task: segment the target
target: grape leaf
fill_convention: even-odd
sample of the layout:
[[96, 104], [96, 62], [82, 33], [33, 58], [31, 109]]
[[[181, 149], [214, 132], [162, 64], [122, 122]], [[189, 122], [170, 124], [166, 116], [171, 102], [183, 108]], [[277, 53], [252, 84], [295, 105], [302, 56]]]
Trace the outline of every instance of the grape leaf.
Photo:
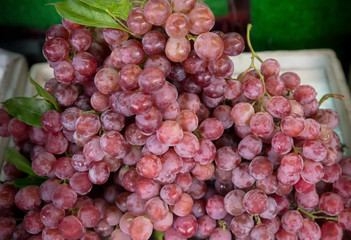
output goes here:
[[19, 97], [15, 97], [7, 100], [3, 102], [9, 114], [22, 121], [29, 125], [33, 126], [42, 127], [41, 122], [41, 117], [46, 111], [55, 109], [53, 105], [44, 99], [35, 98]]
[[21, 178], [17, 178], [11, 181], [11, 184], [19, 188], [23, 188], [27, 186], [35, 185], [39, 186], [47, 179], [42, 177], [36, 176], [27, 176], [29, 177]]
[[29, 77], [30, 83], [35, 86], [36, 89], [39, 96], [40, 96], [52, 103], [57, 111], [60, 111], [58, 104], [54, 98], [42, 87], [32, 79], [30, 75], [28, 75]]
[[97, 8], [110, 13], [115, 17], [125, 20], [127, 19], [129, 12], [129, 0], [79, 0], [95, 8]]
[[4, 148], [4, 160], [7, 162], [14, 164], [18, 170], [19, 170], [26, 173], [31, 176], [38, 176], [33, 172], [30, 161], [28, 160], [14, 148], [10, 147], [6, 147], [8, 148]]
[[50, 4], [54, 5], [58, 13], [64, 18], [79, 24], [90, 26], [106, 28], [117, 28], [123, 30], [121, 26], [105, 11], [98, 8], [93, 7], [78, 0], [67, 0], [59, 2], [52, 3]]

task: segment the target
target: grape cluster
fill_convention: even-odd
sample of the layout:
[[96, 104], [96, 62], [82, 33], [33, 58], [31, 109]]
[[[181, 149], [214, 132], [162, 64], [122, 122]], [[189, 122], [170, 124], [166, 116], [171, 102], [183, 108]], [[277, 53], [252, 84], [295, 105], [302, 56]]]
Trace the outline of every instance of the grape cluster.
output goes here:
[[62, 18], [62, 24], [53, 25], [47, 32], [43, 53], [53, 70], [55, 76], [45, 84], [45, 90], [54, 97], [62, 111], [52, 110], [45, 112], [41, 118], [42, 128], [31, 126], [9, 115], [5, 109], [0, 109], [0, 137], [11, 137], [17, 150], [30, 159], [33, 171], [46, 179], [40, 186], [31, 185], [18, 189], [9, 182], [23, 175], [12, 163], [5, 163], [4, 170], [8, 181], [0, 184], [0, 239], [37, 239], [49, 240], [72, 239], [93, 240], [108, 237], [112, 240], [150, 240], [154, 230], [164, 232], [164, 240], [201, 239], [219, 240], [242, 239], [340, 239], [351, 230], [351, 158], [343, 155], [340, 139], [335, 130], [340, 120], [335, 110], [320, 108], [315, 89], [308, 85], [301, 85], [299, 76], [292, 72], [281, 73], [279, 62], [274, 59], [261, 60], [253, 51], [253, 58], [263, 62], [259, 70], [253, 65], [236, 78], [232, 78], [234, 67], [231, 58], [243, 52], [245, 47], [244, 39], [237, 33], [210, 32], [216, 20], [208, 5], [194, 0], [148, 0], [130, 11], [126, 24], [131, 33], [119, 29], [87, 27]]

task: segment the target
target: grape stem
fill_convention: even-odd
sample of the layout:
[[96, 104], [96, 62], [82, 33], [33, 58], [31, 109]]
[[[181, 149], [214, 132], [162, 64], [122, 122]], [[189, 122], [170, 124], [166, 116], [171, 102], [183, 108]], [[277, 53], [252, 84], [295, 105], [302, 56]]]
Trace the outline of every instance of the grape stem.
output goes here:
[[298, 150], [302, 150], [302, 147], [299, 147], [293, 146], [294, 153], [298, 154]]
[[200, 127], [196, 128], [193, 132], [193, 133], [199, 140], [201, 138], [200, 129], [198, 128]]
[[78, 214], [78, 208], [70, 208], [69, 211], [71, 214], [72, 215], [74, 216]]
[[299, 207], [298, 206], [297, 211], [299, 211], [304, 214], [308, 216], [313, 220], [318, 219], [323, 219], [333, 221], [338, 221], [338, 218], [336, 217], [320, 216], [313, 215], [316, 214], [322, 213], [324, 212], [320, 211], [310, 213], [303, 209]]
[[190, 34], [187, 34], [187, 38], [190, 40], [196, 41], [196, 37]]
[[342, 100], [344, 99], [344, 96], [339, 94], [325, 94], [319, 101], [319, 106], [321, 106], [323, 102], [330, 98], [336, 98]]
[[99, 131], [98, 135], [101, 136], [105, 134], [106, 132], [106, 130], [102, 128], [99, 130]]
[[[270, 94], [267, 93], [264, 79], [263, 75], [261, 73], [255, 65], [254, 62], [255, 58], [256, 58], [262, 63], [263, 61], [257, 54], [254, 50], [251, 43], [250, 37], [250, 33], [252, 28], [252, 24], [250, 22], [247, 27], [247, 41], [249, 49], [252, 54], [251, 59], [251, 63], [249, 67], [244, 71], [238, 79], [240, 81], [243, 76], [251, 69], [253, 68], [259, 75], [262, 82], [264, 86], [264, 93], [262, 97], [261, 98], [265, 95], [266, 95], [271, 98]], [[261, 100], [262, 99], [259, 99], [259, 103]]]
[[58, 180], [59, 183], [62, 184], [69, 184], [69, 179], [62, 179]]
[[250, 22], [247, 27], [247, 40], [248, 46], [252, 54], [253, 59], [255, 57], [262, 63], [263, 61], [256, 53], [253, 48], [251, 42], [250, 37], [250, 33], [252, 28], [252, 24]]
[[224, 229], [222, 230], [226, 230], [226, 225], [224, 221], [220, 220], [218, 220], [218, 225]]
[[98, 113], [94, 110], [91, 110], [87, 111], [83, 111], [83, 115], [84, 114], [92, 113], [94, 114]]
[[254, 216], [255, 222], [256, 220], [257, 225], [262, 224], [261, 220], [259, 216]]

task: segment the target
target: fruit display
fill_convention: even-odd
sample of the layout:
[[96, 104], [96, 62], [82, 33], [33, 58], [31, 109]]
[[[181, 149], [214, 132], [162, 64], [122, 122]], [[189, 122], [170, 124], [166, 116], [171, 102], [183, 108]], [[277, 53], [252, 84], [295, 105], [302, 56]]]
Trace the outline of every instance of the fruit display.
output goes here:
[[3, 168], [6, 180], [0, 183], [0, 240], [44, 240], [83, 239], [136, 240], [159, 239], [172, 240], [195, 239], [223, 240], [302, 239], [348, 239], [351, 229], [351, 157], [344, 155], [344, 146], [335, 130], [340, 122], [336, 110], [319, 107], [330, 97], [343, 99], [339, 94], [327, 94], [318, 101], [315, 87], [302, 84], [299, 75], [293, 72], [282, 72], [277, 59], [261, 59], [252, 46], [249, 35], [253, 25], [247, 25], [247, 48], [253, 55], [246, 71], [235, 77], [233, 59], [245, 50], [244, 38], [239, 33], [212, 31], [216, 18], [205, 2], [193, 0], [165, 0], [117, 1], [67, 0], [53, 4], [62, 18], [62, 24], [53, 25], [47, 31], [43, 54], [53, 70], [54, 77], [41, 86], [28, 76], [38, 93], [34, 98], [16, 97], [6, 100], [0, 110], [0, 137], [11, 137], [13, 145], [3, 149], [5, 162]]

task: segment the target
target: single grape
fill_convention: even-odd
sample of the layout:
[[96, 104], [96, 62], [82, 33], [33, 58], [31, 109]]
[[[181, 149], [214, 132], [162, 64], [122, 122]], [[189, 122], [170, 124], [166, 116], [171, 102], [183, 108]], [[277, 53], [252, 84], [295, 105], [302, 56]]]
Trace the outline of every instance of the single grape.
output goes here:
[[61, 24], [53, 24], [46, 32], [46, 41], [56, 38], [62, 38], [67, 40], [69, 36], [69, 32], [67, 28]]
[[324, 173], [324, 169], [323, 165], [319, 162], [317, 162], [310, 160], [305, 160], [304, 163], [304, 167], [301, 173], [301, 177], [307, 182], [312, 183], [316, 183], [323, 179]]
[[249, 235], [251, 240], [257, 240], [264, 239], [271, 240], [275, 239], [274, 233], [270, 230], [269, 226], [265, 224], [258, 224], [260, 225], [255, 225], [251, 231]]
[[248, 124], [250, 121], [255, 112], [254, 109], [250, 103], [246, 102], [243, 102], [235, 104], [231, 111], [231, 116], [234, 122], [234, 124], [240, 126]]
[[118, 73], [115, 69], [111, 68], [101, 68], [96, 74], [94, 78], [94, 81], [95, 85], [99, 91], [105, 94], [110, 94], [118, 90], [119, 86], [118, 79]]
[[261, 72], [265, 79], [266, 79], [272, 76], [277, 76], [279, 74], [280, 70], [280, 65], [278, 61], [274, 59], [267, 59], [262, 63], [261, 68]]
[[93, 76], [97, 69], [97, 61], [95, 57], [91, 53], [85, 52], [79, 52], [81, 53], [77, 53], [73, 58], [73, 62], [72, 63], [74, 70], [82, 76], [87, 77]]
[[66, 216], [61, 222], [59, 228], [60, 233], [64, 238], [69, 239], [77, 239], [81, 237], [83, 235], [84, 231], [83, 225], [77, 217], [70, 215], [72, 216]]
[[264, 86], [261, 80], [260, 80], [256, 78], [250, 78], [244, 82], [242, 86], [243, 95], [249, 99], [253, 100], [257, 100], [262, 97], [262, 96], [264, 92]]
[[241, 189], [246, 188], [251, 186], [255, 183], [255, 179], [249, 172], [249, 163], [247, 162], [242, 162], [237, 167], [232, 170], [232, 181], [236, 187], [240, 188]]
[[297, 236], [301, 239], [312, 239], [314, 240], [321, 239], [321, 230], [318, 224], [310, 218], [304, 218], [303, 221], [303, 225], [299, 230], [297, 233]]
[[261, 152], [262, 148], [262, 140], [258, 137], [253, 134], [250, 134], [246, 136], [239, 142], [238, 149], [238, 151], [239, 155], [246, 159], [251, 160], [255, 157]]
[[184, 237], [189, 238], [193, 236], [196, 232], [198, 228], [198, 224], [196, 218], [191, 214], [188, 215], [183, 217], [179, 217], [175, 220], [174, 225], [175, 228], [180, 235]]
[[302, 152], [304, 158], [319, 162], [323, 160], [327, 157], [327, 149], [325, 145], [322, 142], [318, 141], [308, 141], [303, 145]]
[[281, 79], [284, 83], [287, 89], [291, 90], [295, 90], [300, 84], [300, 78], [296, 73], [290, 72], [284, 72], [280, 77]]
[[257, 156], [250, 162], [249, 167], [249, 173], [257, 180], [262, 180], [270, 176], [273, 172], [273, 166], [272, 164], [266, 157], [262, 156]]
[[186, 10], [191, 9], [191, 11], [187, 14], [189, 18], [190, 22], [190, 28], [189, 30], [192, 34], [199, 35], [203, 33], [209, 32], [211, 30], [215, 23], [215, 17], [211, 10], [205, 3], [201, 2], [197, 2], [193, 8], [192, 9], [187, 5], [182, 5], [182, 7], [178, 6], [177, 9], [181, 8], [185, 8]]
[[244, 51], [245, 47], [245, 43], [243, 38], [239, 33], [235, 32], [230, 32], [223, 35], [225, 36], [222, 37], [224, 45], [224, 53], [230, 56], [236, 56], [240, 54]]
[[325, 240], [329, 240], [334, 239], [341, 240], [343, 237], [343, 232], [341, 227], [338, 223], [330, 221], [323, 223], [323, 225], [321, 227], [321, 239]]
[[343, 202], [343, 198], [339, 195], [335, 193], [331, 192], [324, 192], [320, 197], [318, 206], [324, 213], [330, 216], [336, 216], [340, 214], [343, 211], [344, 207]]
[[61, 38], [54, 38], [45, 42], [44, 46], [43, 47], [43, 53], [45, 58], [50, 62], [59, 62], [66, 58], [68, 58], [67, 57], [69, 53], [69, 45], [67, 41], [65, 39]]
[[41, 199], [39, 193], [39, 187], [37, 186], [27, 186], [23, 188], [22, 188], [16, 193], [15, 198], [14, 200], [17, 207], [22, 210], [30, 210], [34, 209], [40, 205], [42, 200]]
[[254, 189], [246, 193], [243, 200], [243, 205], [246, 211], [251, 214], [256, 215], [262, 214], [268, 207], [268, 197], [262, 190]]
[[77, 200], [77, 193], [72, 189], [70, 185], [64, 184], [60, 184], [62, 185], [57, 186], [54, 191], [52, 195], [52, 203], [53, 203], [55, 207], [62, 209], [68, 209], [73, 208], [73, 207]]
[[[109, 45], [113, 47], [113, 48], [121, 45], [126, 41], [128, 40], [129, 34], [125, 31], [119, 29], [111, 28], [104, 28], [103, 31], [103, 38]], [[128, 20], [127, 23], [128, 25]]]
[[152, 24], [147, 21], [145, 16], [144, 13], [144, 9], [139, 7], [136, 7], [130, 11], [128, 15], [127, 22], [128, 29], [135, 34], [142, 35], [149, 32], [151, 30], [152, 26]]
[[195, 7], [196, 1], [194, 0], [172, 0], [170, 1], [172, 9], [175, 12], [180, 12], [187, 13], [192, 9]]
[[187, 59], [190, 53], [191, 49], [190, 41], [185, 37], [177, 38], [172, 38], [172, 37], [167, 40], [165, 47], [165, 53], [169, 60], [173, 62], [181, 62]]
[[310, 210], [311, 209], [315, 208], [318, 204], [319, 200], [319, 196], [316, 190], [314, 188], [313, 190], [305, 194], [297, 192], [295, 192], [295, 199], [297, 204], [304, 209]]
[[293, 95], [295, 100], [301, 104], [307, 104], [314, 100], [316, 97], [316, 92], [314, 88], [312, 86], [308, 85], [299, 85], [295, 90]]
[[56, 228], [60, 225], [59, 224], [61, 221], [65, 216], [65, 211], [62, 209], [56, 207], [51, 203], [46, 205], [40, 210], [40, 219], [43, 225], [46, 227], [51, 229]]
[[274, 123], [273, 118], [269, 113], [265, 112], [257, 112], [251, 117], [250, 122], [250, 128], [252, 132], [253, 133], [258, 136], [261, 137], [265, 137], [269, 135], [273, 132], [274, 128]]
[[242, 214], [237, 216], [236, 216], [231, 220], [230, 227], [232, 233], [238, 238], [243, 237], [247, 237], [254, 226], [254, 221], [250, 216], [249, 214], [245, 213]]
[[295, 233], [290, 233], [284, 230], [284, 228], [280, 227], [275, 236], [277, 240], [287, 240], [285, 239], [297, 240], [297, 234]]
[[147, 218], [143, 216], [139, 216], [137, 217], [131, 221], [129, 229], [129, 233], [131, 238], [137, 240], [145, 240], [150, 238], [152, 234], [153, 230], [153, 225], [151, 221]]
[[158, 177], [156, 176], [161, 172], [162, 168], [162, 163], [159, 157], [158, 157], [154, 155], [147, 155], [139, 160], [136, 165], [136, 169], [138, 173], [142, 176], [150, 178]]
[[285, 98], [281, 96], [272, 96], [268, 101], [266, 106], [267, 112], [268, 112], [274, 117], [279, 118], [283, 118], [287, 116], [291, 113], [291, 103]]
[[88, 50], [92, 44], [93, 38], [92, 34], [86, 29], [84, 28], [78, 28], [74, 29], [70, 32], [69, 41], [70, 44], [73, 49], [80, 52], [84, 52]]
[[[222, 40], [217, 34], [210, 32], [207, 32], [200, 34], [197, 38], [194, 44], [194, 49], [197, 55], [201, 58], [205, 60], [210, 61], [218, 59], [222, 54], [224, 49], [224, 45]], [[202, 10], [209, 11], [205, 9], [207, 8], [201, 8], [200, 10], [204, 11]], [[190, 20], [192, 21], [191, 18], [190, 16]]]

